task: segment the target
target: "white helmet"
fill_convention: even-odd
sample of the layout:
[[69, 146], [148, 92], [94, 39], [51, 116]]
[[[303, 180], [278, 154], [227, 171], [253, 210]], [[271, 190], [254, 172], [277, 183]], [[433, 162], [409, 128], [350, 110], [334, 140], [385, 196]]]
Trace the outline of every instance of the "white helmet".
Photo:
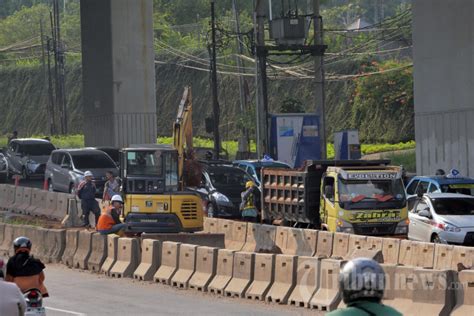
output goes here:
[[89, 177], [87, 176], [93, 177], [93, 175], [91, 171], [87, 171], [84, 173], [84, 177]]
[[117, 194], [113, 196], [111, 200], [111, 202], [119, 202], [123, 204], [123, 200], [121, 196]]

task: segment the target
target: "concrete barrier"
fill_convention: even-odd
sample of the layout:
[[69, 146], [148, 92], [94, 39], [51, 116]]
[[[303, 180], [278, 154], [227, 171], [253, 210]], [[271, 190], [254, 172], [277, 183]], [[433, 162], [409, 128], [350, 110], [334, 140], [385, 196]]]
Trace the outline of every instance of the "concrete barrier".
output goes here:
[[224, 292], [226, 297], [234, 297], [243, 298], [245, 297], [245, 293], [248, 288], [253, 280], [254, 274], [255, 254], [248, 252], [237, 252], [234, 254], [233, 271], [232, 278], [229, 283], [225, 288]]
[[10, 205], [9, 206], [7, 210], [10, 211], [17, 213], [18, 213], [18, 209], [17, 209], [22, 203], [23, 194], [24, 190], [24, 187], [20, 186], [17, 186], [15, 190], [15, 195], [13, 203]]
[[111, 269], [114, 265], [117, 259], [118, 246], [118, 242], [119, 236], [114, 234], [111, 234], [107, 236], [107, 257], [101, 267], [100, 272], [106, 275], [109, 275]]
[[38, 249], [39, 253], [39, 258], [45, 263], [56, 263], [60, 262], [65, 250], [66, 242], [66, 231], [62, 229], [51, 229], [37, 228], [34, 230], [36, 235], [35, 239], [39, 241], [37, 241], [32, 244], [39, 244], [40, 249]]
[[63, 264], [71, 268], [73, 267], [73, 259], [77, 249], [78, 245], [78, 239], [79, 231], [77, 230], [70, 230], [66, 231], [66, 244], [64, 252], [61, 260]]
[[346, 258], [343, 259], [350, 260], [358, 258], [368, 258], [373, 260], [379, 263], [384, 263], [384, 261], [383, 254], [381, 250], [358, 249], [357, 249], [357, 248], [344, 257]]
[[384, 238], [376, 237], [369, 237], [371, 236], [367, 237], [366, 248], [366, 249], [371, 250], [382, 250], [383, 248], [383, 242]]
[[414, 275], [414, 267], [400, 266], [396, 266], [394, 274], [394, 284], [386, 286], [386, 289], [384, 297], [383, 303], [396, 309], [404, 315], [413, 313], [412, 302], [413, 292], [415, 285], [416, 281]]
[[454, 282], [457, 278], [454, 271], [448, 270], [415, 269], [414, 274], [417, 281], [414, 288], [411, 307], [413, 312], [414, 310], [417, 315], [437, 315], [446, 316], [450, 315], [455, 305], [455, 299], [456, 295], [454, 286]]
[[[249, 299], [264, 300], [270, 288], [274, 281], [275, 271], [275, 254], [256, 254], [255, 257], [254, 273], [254, 277], [253, 281], [250, 285], [245, 294], [245, 297]], [[278, 229], [277, 232], [278, 235]]]
[[161, 233], [159, 234], [142, 234], [140, 239], [151, 239], [160, 240], [161, 242], [168, 241], [178, 242], [184, 244], [192, 244], [200, 246], [204, 246], [221, 248], [225, 248], [224, 234], [218, 233], [196, 233], [192, 234], [172, 233]]
[[354, 234], [350, 234], [349, 239], [348, 254], [352, 253], [357, 249], [367, 249], [367, 236], [356, 235]]
[[400, 246], [401, 240], [397, 239], [389, 238], [383, 238], [382, 245], [382, 251], [384, 259], [384, 263], [394, 264], [398, 264], [399, 260], [399, 256]]
[[435, 244], [435, 248], [434, 261], [433, 268], [436, 270], [451, 269], [453, 258], [452, 258], [454, 247], [453, 245], [437, 244]]
[[334, 234], [330, 232], [324, 231], [320, 231], [318, 235], [317, 245], [316, 252], [314, 256], [320, 258], [327, 258], [331, 257], [332, 253], [333, 242]]
[[179, 257], [180, 247], [181, 243], [171, 242], [163, 242], [162, 244], [161, 265], [158, 269], [154, 276], [155, 283], [157, 282], [169, 285], [172, 278], [179, 267]]
[[0, 245], [2, 245], [4, 237], [5, 223], [1, 223], [0, 221]]
[[159, 240], [147, 239], [143, 239], [142, 242], [141, 260], [140, 264], [133, 274], [133, 277], [138, 280], [144, 281], [148, 281], [152, 280], [161, 263], [161, 244], [162, 244]]
[[233, 271], [234, 253], [236, 253], [232, 250], [223, 249], [219, 249], [218, 252], [216, 275], [212, 280], [208, 287], [209, 292], [215, 294], [224, 295], [224, 290], [232, 278]]
[[263, 225], [252, 223], [247, 223], [247, 229], [246, 240], [245, 244], [242, 249], [243, 252], [275, 252], [276, 227], [269, 225]]
[[219, 219], [215, 218], [204, 217], [203, 232], [206, 233], [217, 233], [218, 231], [218, 220]]
[[309, 303], [309, 307], [313, 309], [317, 309], [324, 312], [329, 311], [336, 309], [341, 300], [341, 296], [339, 292], [338, 283], [338, 278], [340, 270], [345, 262], [340, 260], [330, 259], [323, 259], [320, 264], [320, 281], [318, 289], [314, 295], [311, 299]]
[[282, 254], [294, 255], [307, 256], [313, 256], [316, 251], [316, 247], [318, 235], [318, 231], [309, 229], [304, 229], [281, 227], [277, 227], [276, 238], [276, 246], [280, 249]]
[[16, 187], [12, 185], [5, 185], [6, 188], [5, 189], [6, 191], [4, 201], [2, 205], [0, 205], [0, 209], [5, 210], [9, 210], [14, 205], [15, 201]]
[[0, 210], [1, 208], [1, 204], [2, 206], [5, 202], [7, 189], [6, 184], [0, 184]]
[[195, 272], [189, 281], [189, 287], [193, 289], [197, 289], [199, 291], [205, 292], [208, 290], [208, 286], [216, 274], [217, 266], [218, 248], [212, 247], [201, 246], [197, 248], [196, 259], [196, 267]]
[[320, 262], [317, 258], [305, 256], [300, 256], [297, 258], [296, 285], [294, 289], [291, 293], [288, 300], [288, 304], [301, 307], [309, 307], [309, 302], [318, 289], [319, 283], [319, 274]]
[[197, 246], [189, 244], [182, 244], [180, 247], [179, 261], [178, 266], [179, 268], [173, 276], [170, 282], [172, 286], [177, 287], [183, 289], [187, 289], [189, 285], [189, 281], [193, 274], [195, 270], [196, 258]]
[[107, 257], [107, 236], [98, 233], [94, 233], [92, 237], [91, 253], [87, 263], [88, 267], [91, 272], [99, 273], [103, 264]]
[[115, 263], [111, 269], [110, 268], [109, 276], [119, 278], [132, 277], [134, 272], [137, 268], [140, 262], [140, 246], [138, 238], [119, 238], [118, 242], [117, 253], [117, 259]]
[[426, 268], [432, 268], [434, 259], [434, 244], [430, 243], [410, 241], [408, 240], [402, 240], [400, 244], [400, 248], [399, 257], [398, 263], [402, 265], [409, 266], [421, 267]]
[[288, 227], [278, 226], [276, 231], [275, 244], [277, 249], [279, 250], [278, 253], [282, 253], [286, 254], [288, 241], [288, 237], [289, 231], [291, 228]]
[[78, 240], [78, 246], [73, 258], [73, 268], [85, 270], [88, 270], [88, 265], [87, 265], [92, 249], [92, 235], [95, 233], [85, 230], [79, 231]]
[[57, 193], [56, 200], [56, 204], [54, 208], [54, 212], [51, 213], [50, 216], [52, 219], [61, 220], [65, 218], [68, 212], [68, 201], [70, 198], [74, 198], [74, 196], [70, 194], [62, 193]]
[[225, 248], [232, 250], [239, 251], [244, 247], [246, 241], [247, 227], [247, 223], [243, 222], [238, 222], [234, 221], [232, 225], [232, 232], [229, 240], [226, 235], [225, 245]]
[[225, 236], [225, 240], [231, 240], [232, 235], [232, 231], [233, 225], [236, 221], [229, 220], [223, 219], [218, 219], [217, 224], [217, 233], [224, 234]]
[[31, 202], [29, 206], [24, 210], [24, 213], [28, 215], [33, 215], [36, 209], [41, 201], [39, 194], [43, 191], [40, 190], [35, 188], [32, 188], [31, 191]]
[[13, 242], [16, 237], [15, 234], [15, 230], [14, 226], [9, 224], [5, 224], [3, 240], [2, 244], [0, 246], [0, 257], [9, 257], [13, 250]]
[[469, 269], [474, 269], [474, 248], [472, 247], [467, 247], [455, 246], [453, 250], [452, 259], [451, 269], [455, 270], [455, 271], [459, 270], [459, 268], [465, 267]]
[[349, 247], [349, 242], [350, 234], [344, 233], [334, 233], [332, 252], [332, 253], [331, 257], [337, 259], [343, 258], [347, 255]]
[[45, 215], [49, 218], [53, 218], [56, 211], [58, 194], [60, 194], [56, 192], [48, 192], [46, 198], [46, 202], [45, 209], [46, 213]]
[[23, 190], [21, 198], [15, 207], [15, 212], [22, 214], [26, 214], [26, 211], [29, 206], [31, 206], [32, 196], [31, 198], [32, 192], [32, 188], [24, 187]]
[[274, 281], [272, 285], [265, 298], [266, 302], [272, 302], [281, 304], [285, 304], [288, 302], [288, 298], [295, 286], [296, 282], [296, 270], [297, 266], [296, 261], [297, 256], [287, 255], [277, 255], [275, 261], [275, 276]]
[[385, 289], [384, 293], [383, 300], [393, 300], [395, 297], [396, 277], [396, 271], [397, 265], [393, 264], [381, 264], [382, 267], [385, 273]]
[[459, 282], [462, 286], [462, 291], [460, 291], [456, 306], [454, 310], [451, 314], [453, 316], [472, 315], [474, 310], [474, 270], [464, 270], [459, 273]]
[[47, 216], [48, 213], [49, 215], [49, 211], [47, 208], [47, 199], [48, 191], [41, 190], [37, 190], [32, 193], [32, 205], [26, 210], [27, 214], [30, 214], [36, 216]]

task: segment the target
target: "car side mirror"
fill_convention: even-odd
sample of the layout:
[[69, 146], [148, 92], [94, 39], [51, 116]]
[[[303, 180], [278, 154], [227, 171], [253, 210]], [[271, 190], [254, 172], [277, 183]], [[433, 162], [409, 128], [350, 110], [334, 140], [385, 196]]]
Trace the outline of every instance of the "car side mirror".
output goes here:
[[422, 209], [419, 213], [419, 216], [429, 218], [427, 219], [431, 219], [432, 218], [431, 213], [430, 213], [428, 208], [427, 208], [423, 210]]
[[329, 185], [327, 185], [324, 190], [326, 198], [330, 200], [334, 198], [334, 194], [333, 193], [334, 189], [333, 186]]

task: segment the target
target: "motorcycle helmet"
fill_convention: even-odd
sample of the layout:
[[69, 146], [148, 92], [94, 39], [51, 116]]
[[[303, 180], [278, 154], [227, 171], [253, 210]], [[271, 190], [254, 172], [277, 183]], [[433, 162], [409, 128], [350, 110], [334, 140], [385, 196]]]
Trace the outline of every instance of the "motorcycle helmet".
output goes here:
[[16, 253], [17, 253], [21, 250], [27, 250], [28, 252], [31, 250], [32, 244], [29, 238], [22, 236], [21, 237], [17, 237], [14, 241], [13, 244], [15, 252]]

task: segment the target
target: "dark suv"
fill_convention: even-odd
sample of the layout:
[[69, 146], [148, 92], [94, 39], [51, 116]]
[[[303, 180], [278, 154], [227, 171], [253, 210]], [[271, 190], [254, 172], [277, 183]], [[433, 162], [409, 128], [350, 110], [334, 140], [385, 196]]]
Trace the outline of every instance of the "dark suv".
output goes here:
[[39, 139], [15, 139], [10, 142], [5, 153], [5, 156], [8, 161], [9, 171], [14, 174], [21, 174], [24, 179], [37, 175], [42, 176], [45, 171], [45, 167], [51, 153], [55, 148], [53, 144], [47, 140]]
[[50, 191], [55, 191], [75, 193], [77, 186], [84, 178], [84, 172], [90, 170], [93, 174], [95, 183], [97, 187], [97, 195], [101, 195], [106, 181], [105, 174], [108, 171], [112, 171], [117, 177], [118, 173], [118, 168], [112, 159], [104, 151], [93, 149], [61, 149], [53, 151], [46, 167], [45, 177]]

